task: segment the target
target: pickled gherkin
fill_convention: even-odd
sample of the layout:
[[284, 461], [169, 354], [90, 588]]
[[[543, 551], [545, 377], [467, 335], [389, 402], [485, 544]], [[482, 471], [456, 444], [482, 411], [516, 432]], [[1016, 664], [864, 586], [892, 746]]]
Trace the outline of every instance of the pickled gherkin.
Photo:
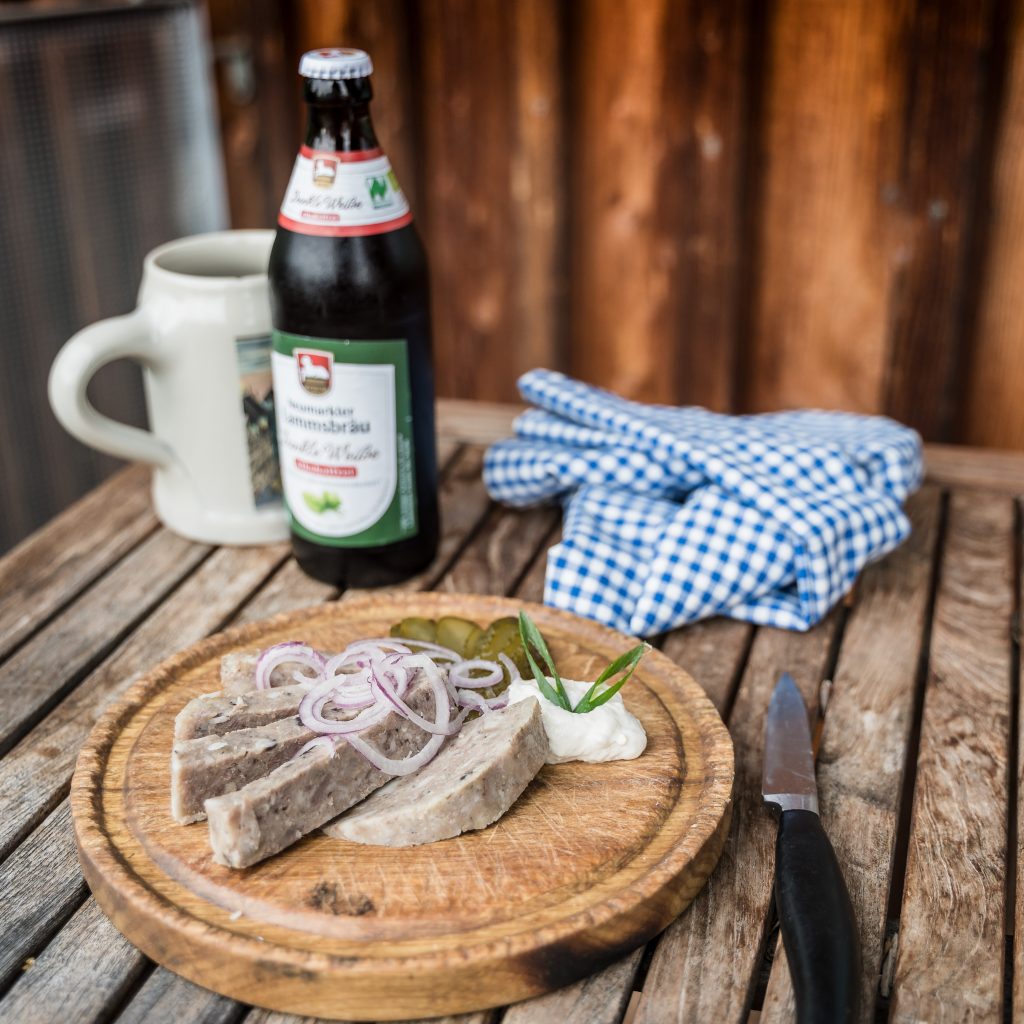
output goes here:
[[390, 634], [394, 637], [401, 637], [431, 643], [437, 642], [437, 625], [434, 620], [421, 617], [409, 617], [402, 620], [391, 627]]
[[506, 617], [493, 621], [484, 632], [477, 646], [475, 657], [497, 662], [499, 654], [504, 654], [514, 662], [520, 673], [527, 673], [529, 668], [525, 652], [520, 638], [518, 620], [512, 617]]
[[453, 616], [445, 616], [437, 621], [436, 642], [457, 652], [467, 659], [475, 657], [478, 643], [483, 632], [477, 624], [469, 620]]
[[[516, 666], [520, 674], [528, 674], [529, 666], [519, 633], [518, 619], [507, 617], [495, 620], [484, 629], [470, 620], [455, 616], [445, 616], [438, 620], [416, 617], [405, 618], [391, 627], [390, 636], [439, 644], [456, 652], [466, 659], [481, 659], [498, 662], [500, 654], [506, 655]], [[503, 668], [504, 680], [496, 686], [479, 691], [483, 697], [492, 697], [503, 691], [510, 682], [508, 670]]]

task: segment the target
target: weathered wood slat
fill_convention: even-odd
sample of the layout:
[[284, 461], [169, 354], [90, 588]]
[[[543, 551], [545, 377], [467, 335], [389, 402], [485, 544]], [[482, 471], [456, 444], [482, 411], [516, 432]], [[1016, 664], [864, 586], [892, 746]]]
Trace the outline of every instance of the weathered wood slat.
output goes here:
[[725, 716], [732, 693], [742, 671], [754, 633], [754, 628], [749, 624], [727, 619], [717, 618], [712, 620], [697, 623], [670, 633], [662, 646], [662, 651], [687, 671], [705, 690], [721, 715]]
[[577, 983], [532, 1000], [508, 1007], [502, 1019], [502, 1024], [597, 1024], [619, 1024], [628, 1004], [643, 952], [641, 947], [609, 967]]
[[267, 228], [274, 225], [304, 127], [298, 107], [297, 55], [285, 54], [285, 12], [280, 5], [261, 0], [256, 4], [245, 0], [218, 0], [208, 5], [217, 62], [217, 96], [222, 151], [227, 182], [232, 228]]
[[159, 530], [137, 547], [107, 575], [28, 641], [0, 668], [0, 695], [6, 712], [0, 722], [0, 751], [6, 749], [32, 720], [46, 712], [74, 682], [76, 676], [109, 651], [182, 579], [190, 573], [209, 553], [210, 548], [184, 540], [166, 530]]
[[[420, 41], [423, 74], [422, 93], [430, 102], [420, 113], [424, 133], [425, 235], [431, 260], [438, 390], [443, 394], [511, 400], [517, 375], [538, 361], [550, 364], [555, 356], [555, 307], [552, 295], [522, 297], [526, 284], [536, 282], [532, 259], [554, 269], [553, 255], [540, 250], [555, 245], [565, 202], [566, 179], [559, 161], [557, 63], [548, 59], [546, 48], [530, 46], [529, 39], [543, 37], [557, 50], [559, 30], [558, 5], [531, 0], [516, 5], [484, 6], [464, 0], [426, 0], [420, 6]], [[518, 314], [536, 301], [529, 323], [544, 334], [528, 341]], [[550, 221], [541, 235], [535, 232], [538, 214]], [[467, 262], [468, 253], [488, 252], [488, 259]], [[519, 130], [525, 131], [522, 147], [516, 147]], [[526, 111], [518, 105], [525, 100], [532, 104]]]
[[975, 332], [969, 351], [970, 368], [963, 439], [968, 444], [1024, 449], [1024, 407], [1019, 400], [1020, 381], [1024, 379], [1024, 321], [1017, 291], [1024, 272], [1024, 251], [1018, 241], [1024, 234], [1024, 34], [1024, 8], [1015, 3], [1010, 6], [1010, 32], [1004, 102], [998, 124], [988, 223], [988, 241]]
[[770, 8], [766, 81], [763, 96], [762, 150], [754, 160], [762, 170], [758, 205], [760, 253], [752, 318], [751, 363], [745, 376], [743, 406], [759, 410], [811, 405], [872, 411], [881, 407], [886, 357], [888, 272], [879, 192], [889, 181], [897, 151], [890, 136], [899, 118], [899, 67], [892, 57], [903, 28], [904, 5], [863, 2], [809, 5], [796, 0], [784, 0]]
[[254, 621], [297, 608], [335, 599], [339, 592], [336, 586], [308, 577], [293, 558], [289, 558], [271, 577], [240, 613], [236, 621], [240, 623]]
[[770, 697], [781, 671], [793, 673], [812, 715], [816, 713], [819, 688], [839, 618], [835, 613], [805, 635], [763, 628], [755, 636], [729, 721], [736, 757], [736, 770], [732, 827], [721, 858], [704, 888], [684, 914], [663, 933], [654, 952], [637, 1011], [636, 1024], [662, 1024], [666, 1022], [743, 1021], [762, 952], [772, 890], [776, 824], [760, 797], [765, 717]]
[[1013, 554], [1014, 506], [1008, 498], [980, 493], [952, 495], [934, 618], [922, 724], [890, 1019], [894, 1021], [998, 1021], [1002, 1019], [1007, 821], [1011, 619], [1014, 608]]
[[0, 1003], [0, 1020], [6, 1024], [49, 1024], [64, 1020], [93, 1021], [99, 1019], [120, 1000], [145, 968], [146, 958], [121, 935], [90, 896], [53, 941], [40, 953], [31, 967], [21, 975]]
[[925, 459], [928, 479], [935, 483], [958, 489], [973, 488], [997, 491], [1018, 495], [1024, 493], [1024, 453], [1016, 452], [971, 449], [957, 446], [932, 444], [925, 446]]
[[529, 567], [540, 546], [556, 525], [560, 514], [555, 508], [543, 506], [520, 511], [496, 508], [479, 532], [438, 584], [436, 589], [467, 593], [505, 593]]
[[560, 528], [552, 532], [534, 558], [515, 591], [515, 595], [525, 600], [539, 603], [543, 603], [544, 588], [548, 550], [553, 546], [558, 543], [561, 537], [561, 532]]
[[[993, 28], [994, 0], [949, 5], [936, 0], [917, 0], [900, 51], [906, 55], [902, 103], [893, 123], [902, 131], [894, 196], [901, 219], [898, 248], [889, 255], [894, 266], [885, 317], [890, 331], [883, 410], [933, 440], [951, 441], [964, 393], [961, 351], [965, 343], [966, 300], [977, 269], [974, 239], [977, 193], [984, 189], [985, 101], [991, 91]], [[859, 337], [852, 333], [848, 339], [850, 353], [857, 351]], [[881, 11], [897, 5], [867, 5], [871, 11]], [[882, 183], [883, 197], [891, 184]]]
[[[303, 1017], [270, 1011], [258, 1008], [252, 1008], [239, 1024], [330, 1024], [320, 1018]], [[485, 1011], [483, 1012], [453, 1017], [433, 1018], [431, 1024], [493, 1024], [497, 1019], [496, 1011]], [[418, 1024], [418, 1022], [407, 1022], [407, 1024]]]
[[482, 402], [447, 397], [439, 399], [437, 405], [437, 421], [439, 434], [451, 439], [470, 444], [488, 444], [511, 435], [513, 419], [526, 409], [526, 405], [509, 402]]
[[[671, 113], [662, 120], [662, 132], [669, 137], [670, 157], [661, 168], [659, 228], [651, 242], [657, 247], [656, 258], [670, 260], [666, 239], [675, 228], [681, 241], [673, 271], [669, 323], [675, 350], [664, 371], [674, 378], [677, 403], [701, 405], [724, 413], [735, 410], [737, 378], [743, 371], [737, 348], [744, 307], [744, 259], [750, 259], [750, 249], [743, 244], [746, 211], [740, 198], [747, 165], [749, 122], [746, 107], [749, 38], [753, 29], [744, 0], [689, 0], [669, 4], [663, 44], [668, 52], [667, 75], [661, 109]], [[670, 116], [681, 105], [680, 117]]]
[[[561, 368], [566, 365], [565, 338], [567, 278], [566, 258], [567, 196], [567, 143], [565, 129], [565, 94], [567, 86], [563, 57], [567, 28], [567, 5], [546, 0], [521, 0], [509, 6], [514, 84], [510, 191], [511, 215], [516, 226], [514, 257], [517, 277], [513, 298], [516, 322], [517, 371], [538, 366]], [[505, 387], [501, 397], [511, 397], [511, 389]]]
[[[674, 290], [682, 254], [679, 222], [665, 217], [665, 184], [677, 167], [686, 123], [683, 94], [665, 89], [670, 59], [665, 43], [671, 4], [665, 0], [629, 5], [604, 0], [591, 4], [575, 30], [578, 104], [573, 117], [574, 217], [571, 294], [571, 366], [573, 373], [630, 397], [669, 403], [678, 397], [674, 374], [666, 371], [665, 353], [674, 351], [678, 333]], [[668, 125], [685, 125], [671, 134]]]
[[0, 918], [4, 923], [0, 933], [0, 991], [4, 990], [28, 957], [43, 947], [85, 898], [87, 887], [79, 869], [68, 802], [64, 800], [47, 818], [31, 837], [0, 866]]
[[1018, 521], [1021, 528], [1017, 536], [1017, 567], [1021, 575], [1017, 582], [1017, 616], [1015, 624], [1018, 662], [1017, 725], [1017, 813], [1015, 863], [1015, 886], [1013, 910], [1013, 967], [1012, 990], [1013, 1006], [1017, 1008], [1018, 1014], [1024, 1011], [1024, 743], [1021, 738], [1021, 732], [1024, 725], [1024, 658], [1021, 650], [1024, 633], [1024, 568], [1021, 557], [1024, 553], [1024, 509], [1018, 503]]
[[149, 468], [136, 466], [118, 473], [70, 507], [0, 560], [0, 658], [5, 655], [157, 527], [155, 515], [149, 510]]
[[55, 805], [68, 788], [78, 750], [105, 706], [126, 689], [134, 678], [163, 658], [221, 627], [236, 609], [284, 556], [280, 546], [265, 548], [221, 548], [178, 589], [101, 664], [0, 761], [0, 858], [5, 855]]
[[[932, 586], [941, 497], [937, 488], [927, 487], [908, 503], [914, 531], [908, 542], [893, 555], [868, 569], [858, 584], [857, 603], [847, 621], [825, 719], [817, 771], [821, 816], [844, 873], [859, 927], [863, 966], [860, 1021], [873, 1022], [885, 931], [885, 918], [899, 814], [900, 793], [913, 713], [916, 682]], [[790, 1021], [796, 1017], [787, 959], [780, 943], [774, 959], [761, 1018], [762, 1024]]]
[[243, 1011], [237, 1002], [210, 992], [158, 966], [140, 987], [117, 1019], [118, 1024], [234, 1024]]

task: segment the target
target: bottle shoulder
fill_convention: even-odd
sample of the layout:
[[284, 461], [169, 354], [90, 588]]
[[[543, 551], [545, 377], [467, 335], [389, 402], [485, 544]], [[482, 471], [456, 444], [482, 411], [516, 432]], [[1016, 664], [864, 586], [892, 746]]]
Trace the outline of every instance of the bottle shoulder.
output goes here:
[[271, 254], [269, 267], [270, 297], [275, 326], [308, 334], [310, 324], [346, 324], [346, 335], [359, 326], [371, 338], [386, 326], [429, 315], [429, 278], [425, 252], [413, 225], [375, 236], [335, 237], [306, 235], [279, 228]]

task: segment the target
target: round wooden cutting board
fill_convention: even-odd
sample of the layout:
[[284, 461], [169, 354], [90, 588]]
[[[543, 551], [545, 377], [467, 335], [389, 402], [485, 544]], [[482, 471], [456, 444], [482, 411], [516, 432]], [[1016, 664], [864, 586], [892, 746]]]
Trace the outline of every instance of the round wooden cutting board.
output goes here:
[[[396, 1020], [484, 1009], [543, 993], [593, 972], [654, 936], [686, 907], [713, 869], [728, 831], [733, 777], [732, 741], [711, 703], [688, 675], [659, 652], [650, 652], [622, 693], [649, 735], [646, 752], [634, 761], [546, 766], [507, 815], [488, 829], [407, 850], [364, 846], [328, 838], [318, 832], [262, 864], [238, 872], [211, 860], [205, 823], [177, 826], [169, 811], [169, 762], [175, 716], [191, 698], [219, 688], [219, 661], [224, 654], [296, 638], [331, 652], [360, 637], [385, 635], [392, 623], [407, 616], [461, 615], [481, 623], [519, 612], [522, 601], [454, 594], [382, 594], [366, 599], [305, 609], [211, 637], [152, 670], [101, 718], [79, 757], [70, 796], [83, 871], [98, 901], [120, 930], [149, 957], [200, 985], [251, 1004], [299, 1014], [353, 1020]], [[587, 680], [636, 641], [591, 622], [537, 605], [525, 605], [543, 632], [563, 676]]]

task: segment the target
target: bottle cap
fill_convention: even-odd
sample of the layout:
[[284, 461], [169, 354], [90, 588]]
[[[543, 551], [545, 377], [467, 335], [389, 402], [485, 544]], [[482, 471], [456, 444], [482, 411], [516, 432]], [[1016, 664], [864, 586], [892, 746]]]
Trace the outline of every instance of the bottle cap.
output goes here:
[[366, 77], [372, 74], [373, 68], [370, 56], [364, 50], [349, 48], [325, 48], [306, 52], [300, 59], [299, 74], [307, 78], [329, 80], [345, 80]]

